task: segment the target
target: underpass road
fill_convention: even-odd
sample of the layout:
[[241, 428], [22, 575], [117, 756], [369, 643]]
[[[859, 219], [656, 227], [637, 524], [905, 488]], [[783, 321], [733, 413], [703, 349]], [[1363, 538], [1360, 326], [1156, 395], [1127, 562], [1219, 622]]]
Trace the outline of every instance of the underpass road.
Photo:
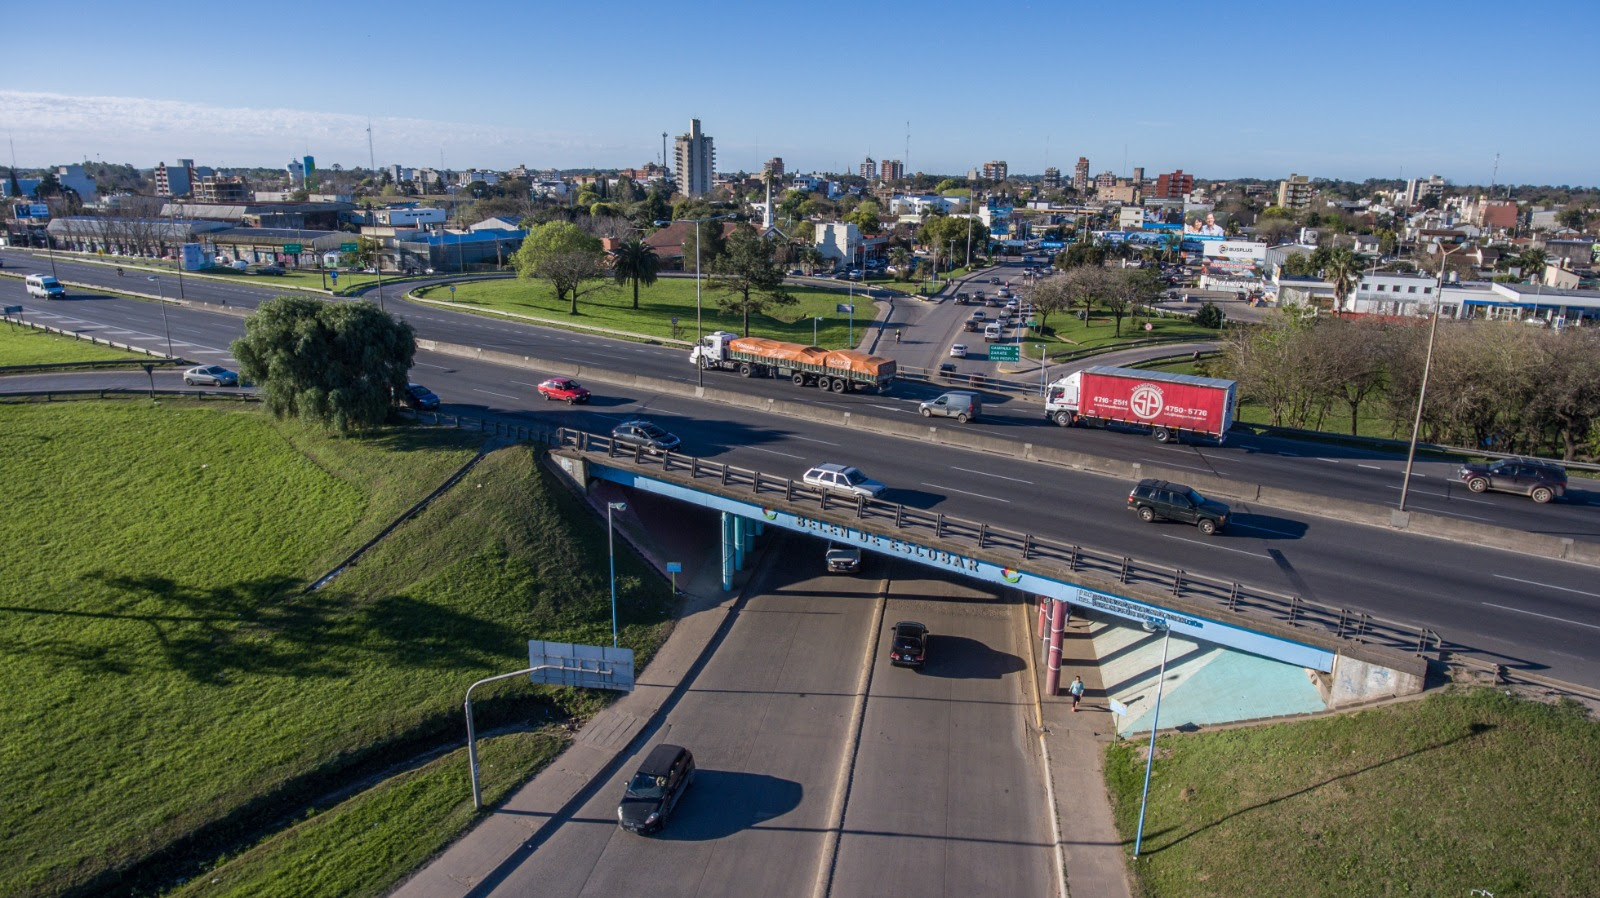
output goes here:
[[[805, 539], [786, 538], [794, 559], [774, 567], [762, 593], [751, 596], [722, 644], [666, 720], [666, 729], [635, 755], [579, 811], [492, 893], [509, 896], [687, 896], [810, 895], [818, 876], [835, 786], [847, 754], [846, 735], [855, 704], [860, 661], [871, 643], [877, 579], [820, 577], [822, 545]], [[657, 741], [683, 744], [696, 754], [698, 777], [664, 831], [650, 838], [627, 833], [616, 825], [615, 808], [634, 766]]]
[[[1048, 803], [1045, 799], [1042, 768], [1027, 728], [1031, 704], [1018, 606], [959, 582], [920, 578], [910, 565], [900, 564], [894, 572], [914, 578], [893, 580], [882, 627], [877, 635], [875, 665], [833, 883], [832, 895], [1049, 895], [1054, 888]], [[895, 621], [918, 620], [931, 630], [927, 666], [920, 671], [892, 667], [887, 658]]]

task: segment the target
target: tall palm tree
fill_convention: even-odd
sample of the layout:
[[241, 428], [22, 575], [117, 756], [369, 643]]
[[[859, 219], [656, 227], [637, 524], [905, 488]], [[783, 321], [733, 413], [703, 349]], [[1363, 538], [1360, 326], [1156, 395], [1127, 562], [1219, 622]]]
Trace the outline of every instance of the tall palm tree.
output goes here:
[[1335, 312], [1340, 311], [1345, 298], [1353, 288], [1360, 272], [1360, 263], [1352, 251], [1346, 248], [1338, 248], [1331, 251], [1324, 273], [1324, 278], [1332, 284], [1335, 292]]
[[1544, 272], [1549, 260], [1549, 255], [1544, 249], [1536, 248], [1528, 248], [1519, 254], [1516, 261], [1517, 266], [1521, 269], [1523, 277], [1531, 280], [1542, 281]]
[[909, 268], [912, 256], [909, 250], [902, 246], [897, 246], [890, 251], [889, 260], [896, 270], [896, 279], [901, 280], [909, 280]]
[[639, 309], [639, 290], [641, 285], [648, 287], [656, 283], [660, 262], [653, 247], [646, 243], [637, 235], [622, 242], [614, 252], [614, 262], [613, 279], [619, 285], [631, 282], [633, 289], [633, 309]]

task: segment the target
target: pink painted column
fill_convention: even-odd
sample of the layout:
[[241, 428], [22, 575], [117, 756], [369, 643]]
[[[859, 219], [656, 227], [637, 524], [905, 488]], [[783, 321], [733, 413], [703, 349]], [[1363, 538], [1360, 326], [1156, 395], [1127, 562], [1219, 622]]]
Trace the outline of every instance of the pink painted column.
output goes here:
[[1053, 600], [1050, 617], [1050, 638], [1045, 689], [1045, 693], [1053, 697], [1057, 695], [1059, 690], [1062, 647], [1066, 613], [1066, 603]]

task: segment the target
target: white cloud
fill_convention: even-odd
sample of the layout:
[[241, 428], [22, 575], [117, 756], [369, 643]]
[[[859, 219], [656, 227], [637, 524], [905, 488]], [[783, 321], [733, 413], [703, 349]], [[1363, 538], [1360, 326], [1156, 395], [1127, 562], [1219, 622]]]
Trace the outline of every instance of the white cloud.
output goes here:
[[[337, 162], [347, 167], [368, 163], [367, 118], [356, 114], [317, 112], [293, 109], [220, 106], [136, 97], [82, 96], [0, 90], [0, 126], [15, 141], [18, 164], [32, 168], [89, 158], [150, 168], [158, 162], [192, 157], [199, 165], [280, 166], [309, 152], [322, 168]], [[396, 162], [409, 166], [438, 165], [441, 149], [446, 167], [458, 169], [473, 167], [507, 168], [523, 162], [536, 167], [609, 164], [603, 159], [618, 156], [614, 164], [628, 164], [637, 152], [594, 135], [400, 117], [379, 117], [371, 120], [376, 162], [381, 166]]]

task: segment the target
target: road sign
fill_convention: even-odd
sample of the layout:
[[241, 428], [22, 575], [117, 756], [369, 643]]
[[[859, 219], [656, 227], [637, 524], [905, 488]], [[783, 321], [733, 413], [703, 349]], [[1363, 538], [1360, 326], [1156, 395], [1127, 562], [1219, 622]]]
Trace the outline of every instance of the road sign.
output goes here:
[[340, 252], [347, 253], [352, 253], [357, 252], [359, 248], [357, 243], [340, 243]]
[[456, 284], [449, 284], [449, 290], [453, 298], [456, 291]]
[[285, 244], [283, 248], [285, 253], [294, 254], [298, 254], [302, 252], [303, 248], [303, 244]]
[[1015, 362], [1020, 360], [1019, 344], [991, 344], [988, 348], [988, 356], [991, 361], [1008, 361]]
[[634, 687], [634, 653], [631, 649], [529, 640], [529, 668], [545, 668], [530, 672], [530, 680], [534, 683], [604, 689], [631, 692]]
[[20, 314], [24, 311], [24, 307], [19, 305], [12, 306], [5, 306], [2, 313], [8, 315], [15, 314]]
[[836, 313], [847, 314], [853, 314], [854, 309], [853, 304], [836, 304]]
[[1036, 329], [1039, 327], [1039, 323], [1037, 319], [1029, 319], [1026, 323], [1026, 327], [1032, 329]]
[[337, 283], [338, 274], [339, 274], [337, 270], [330, 270], [328, 273], [330, 277], [331, 277], [335, 284]]

